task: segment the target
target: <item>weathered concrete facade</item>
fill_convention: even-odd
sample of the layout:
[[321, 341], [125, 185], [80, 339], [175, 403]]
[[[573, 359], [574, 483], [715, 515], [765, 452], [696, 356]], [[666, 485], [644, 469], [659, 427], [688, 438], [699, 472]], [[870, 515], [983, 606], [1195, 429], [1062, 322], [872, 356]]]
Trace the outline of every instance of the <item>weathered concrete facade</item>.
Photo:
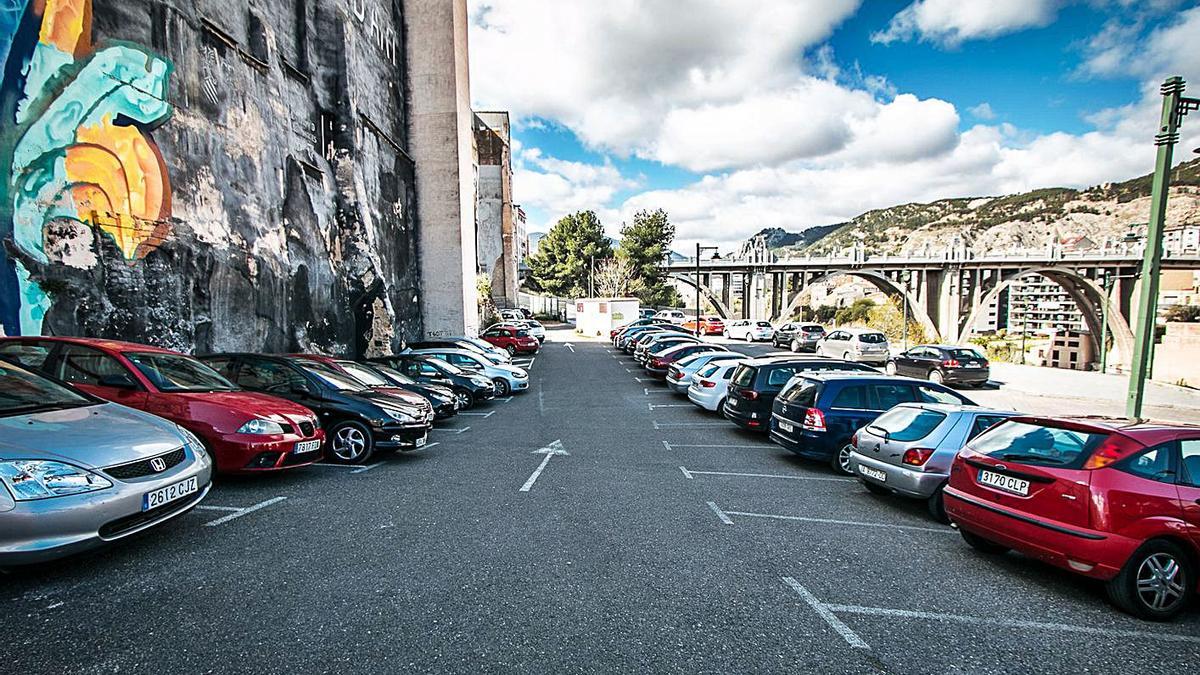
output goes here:
[[473, 114], [470, 104], [467, 44], [468, 17], [465, 0], [403, 0], [409, 68], [409, 152], [421, 170], [417, 174], [417, 203], [421, 250], [420, 267], [424, 290], [423, 321], [427, 337], [479, 332], [476, 292], [475, 197]]
[[514, 205], [512, 199], [511, 131], [508, 112], [477, 112], [475, 120], [475, 136], [477, 163], [476, 244], [478, 270], [491, 278], [492, 298], [499, 307], [516, 307], [518, 285], [519, 242], [516, 235]]
[[407, 151], [410, 114], [402, 0], [192, 0], [182, 3], [141, 0], [0, 0], [0, 42], [0, 60], [6, 63], [0, 95], [0, 174], [0, 233], [6, 254], [0, 262], [0, 320], [6, 333], [43, 333], [118, 337], [187, 350], [309, 350], [349, 353], [386, 351], [423, 332], [414, 163]]

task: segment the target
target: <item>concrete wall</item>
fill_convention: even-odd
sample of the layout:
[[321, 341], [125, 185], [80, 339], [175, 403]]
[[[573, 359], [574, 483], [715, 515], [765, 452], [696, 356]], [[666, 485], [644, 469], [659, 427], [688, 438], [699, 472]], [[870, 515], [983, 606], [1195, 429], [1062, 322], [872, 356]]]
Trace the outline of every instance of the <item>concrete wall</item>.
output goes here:
[[1165, 333], [1160, 343], [1155, 346], [1153, 376], [1153, 380], [1174, 384], [1183, 384], [1193, 387], [1200, 387], [1200, 323], [1181, 323], [1174, 322], [1166, 324]]
[[465, 0], [403, 0], [407, 52], [409, 59], [409, 151], [420, 170], [417, 176], [417, 216], [420, 234], [420, 267], [424, 291], [422, 313], [426, 336], [477, 333], [479, 325], [475, 284], [476, 264], [473, 112], [470, 107], [467, 42], [468, 17]]
[[[0, 16], [0, 60], [8, 56], [0, 95], [0, 234], [5, 252], [0, 262], [0, 322], [5, 332], [118, 337], [186, 350], [312, 350], [351, 354], [388, 351], [421, 334], [413, 165], [406, 154], [405, 54], [398, 0], [193, 0], [173, 3], [150, 0], [13, 0], [19, 13]], [[453, 50], [449, 27], [465, 20], [438, 15], [429, 21]]]
[[503, 307], [516, 306], [519, 283], [518, 268], [521, 257], [521, 246], [517, 233], [515, 209], [512, 197], [511, 132], [509, 113], [501, 111], [476, 112], [476, 138], [479, 180], [476, 219], [479, 268], [491, 276], [492, 296], [497, 305]]

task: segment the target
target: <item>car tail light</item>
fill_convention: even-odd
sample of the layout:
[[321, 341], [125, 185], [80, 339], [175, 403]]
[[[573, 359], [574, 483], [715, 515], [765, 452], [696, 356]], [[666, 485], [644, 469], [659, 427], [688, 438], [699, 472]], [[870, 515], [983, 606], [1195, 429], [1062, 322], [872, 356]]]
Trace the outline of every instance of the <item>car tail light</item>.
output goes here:
[[704, 388], [714, 388], [717, 384], [713, 381], [703, 379], [699, 381], [700, 386]]
[[1136, 450], [1142, 449], [1140, 445], [1132, 444], [1123, 444], [1110, 437], [1100, 445], [1083, 465], [1083, 469], [1088, 470], [1100, 469], [1120, 461]]
[[652, 361], [652, 365], [655, 367], [663, 367], [666, 363], [665, 359], [659, 358], [654, 358]]
[[809, 431], [825, 432], [827, 430], [824, 413], [819, 408], [808, 408], [805, 413], [805, 417], [802, 424], [802, 428]]
[[915, 466], [920, 466], [927, 462], [935, 450], [927, 448], [913, 448], [905, 451], [901, 461], [905, 464]]
[[943, 360], [942, 364], [944, 367], [948, 367], [952, 368], [960, 366], [960, 361], [954, 359]]
[[739, 391], [739, 392], [742, 397], [746, 399], [751, 401], [759, 399], [759, 394], [757, 391], [749, 389], [743, 389]]
[[857, 447], [858, 441], [858, 431], [855, 431], [852, 435], [850, 442], [851, 446]]

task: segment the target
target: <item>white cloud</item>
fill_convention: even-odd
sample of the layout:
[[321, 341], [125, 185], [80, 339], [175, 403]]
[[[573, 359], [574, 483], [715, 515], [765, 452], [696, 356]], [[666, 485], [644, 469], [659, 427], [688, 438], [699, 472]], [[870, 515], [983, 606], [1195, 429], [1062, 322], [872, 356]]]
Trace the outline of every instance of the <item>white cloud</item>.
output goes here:
[[1054, 20], [1059, 7], [1063, 4], [1061, 0], [918, 0], [894, 16], [886, 29], [871, 35], [872, 41], [885, 44], [916, 39], [933, 42], [952, 47], [969, 40], [986, 39], [1026, 29], [1045, 26]]
[[1160, 80], [1169, 75], [1179, 74], [1194, 77], [1200, 76], [1200, 50], [1196, 48], [1197, 37], [1200, 33], [1200, 6], [1177, 13], [1170, 22], [1151, 30], [1144, 40], [1137, 39], [1143, 28], [1144, 15], [1130, 22], [1108, 21], [1101, 31], [1090, 39], [1086, 48], [1087, 58], [1078, 70], [1083, 74], [1102, 76], [1122, 76], [1129, 75]]
[[990, 104], [987, 102], [983, 102], [975, 106], [968, 108], [968, 112], [977, 118], [983, 120], [991, 120], [995, 119], [996, 115]]
[[537, 210], [547, 214], [548, 223], [529, 223], [528, 231], [545, 230], [563, 215], [580, 210], [595, 210], [612, 234], [619, 228], [619, 217], [615, 209], [608, 207], [621, 191], [637, 188], [640, 182], [626, 177], [608, 160], [599, 165], [565, 160], [547, 156], [538, 148], [529, 148], [515, 154], [513, 185], [515, 202], [520, 204], [527, 210]]

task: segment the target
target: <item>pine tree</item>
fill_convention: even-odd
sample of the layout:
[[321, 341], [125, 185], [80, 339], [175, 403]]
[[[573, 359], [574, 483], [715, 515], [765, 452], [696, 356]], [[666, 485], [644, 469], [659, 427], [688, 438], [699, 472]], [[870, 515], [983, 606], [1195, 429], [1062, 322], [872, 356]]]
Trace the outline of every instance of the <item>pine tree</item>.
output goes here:
[[588, 296], [589, 282], [594, 266], [613, 255], [612, 246], [604, 234], [603, 226], [595, 213], [589, 210], [563, 216], [539, 243], [537, 253], [529, 258], [530, 276], [529, 285], [535, 289], [560, 297], [576, 298]]

